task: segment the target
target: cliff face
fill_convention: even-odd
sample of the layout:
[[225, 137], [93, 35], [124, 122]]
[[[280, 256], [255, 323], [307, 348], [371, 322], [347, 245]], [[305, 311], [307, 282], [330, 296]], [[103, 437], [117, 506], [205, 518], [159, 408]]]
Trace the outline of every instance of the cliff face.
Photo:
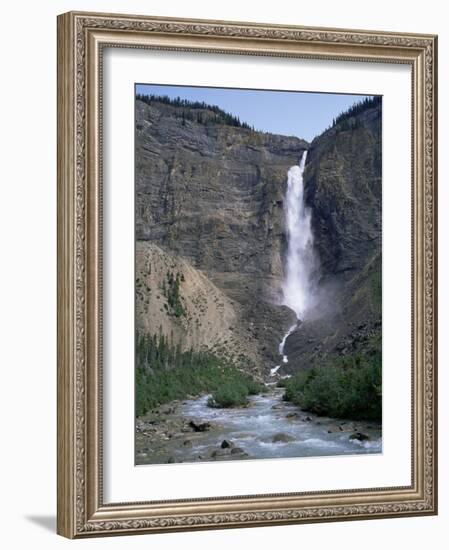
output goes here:
[[244, 356], [249, 358], [254, 372], [265, 373], [279, 362], [278, 344], [296, 317], [288, 308], [276, 305], [280, 296], [285, 248], [283, 201], [289, 167], [298, 163], [303, 151], [309, 149], [304, 177], [306, 203], [311, 208], [315, 250], [319, 265], [319, 292], [317, 308], [287, 340], [285, 349], [290, 362], [282, 368], [284, 374], [308, 367], [317, 362], [369, 346], [381, 333], [381, 112], [379, 104], [344, 119], [309, 144], [297, 138], [267, 134], [230, 124], [218, 112], [205, 108], [192, 108], [153, 101], [148, 103], [138, 100], [136, 104], [136, 302], [137, 330], [152, 333], [161, 331], [183, 347], [207, 347], [232, 357]]
[[282, 273], [283, 194], [288, 168], [297, 162], [307, 143], [294, 137], [277, 136], [219, 124], [206, 125], [179, 118], [178, 109], [169, 105], [156, 103], [150, 105], [137, 101], [136, 169], [137, 179], [136, 232], [137, 240], [150, 240], [186, 257], [198, 268], [212, 272], [281, 277]]
[[350, 276], [361, 268], [371, 256], [379, 250], [379, 240], [381, 236], [381, 201], [382, 197], [381, 180], [382, 170], [381, 147], [381, 114], [380, 105], [345, 120], [324, 133], [313, 141], [310, 148], [305, 176], [306, 201], [313, 210], [312, 223], [316, 249], [320, 259], [322, 276], [326, 279], [332, 277]]
[[380, 341], [381, 327], [381, 244], [382, 234], [381, 205], [382, 197], [381, 180], [382, 174], [381, 143], [381, 105], [380, 101], [355, 115], [345, 118], [312, 142], [304, 175], [306, 202], [312, 210], [312, 224], [315, 248], [320, 264], [320, 290], [317, 309], [287, 341], [286, 349], [290, 364], [286, 371], [308, 367], [339, 355], [362, 352]]
[[[246, 343], [238, 346], [239, 352], [248, 354], [261, 369], [268, 370], [267, 362], [277, 360], [277, 344], [294, 316], [291, 311], [275, 304], [282, 279], [283, 227], [283, 196], [288, 168], [296, 163], [308, 144], [301, 139], [262, 133], [214, 121], [216, 114], [206, 109], [190, 110], [163, 103], [136, 101], [136, 241], [152, 243], [172, 256], [180, 256], [194, 269], [204, 274], [232, 303], [234, 320], [231, 332], [244, 334]], [[151, 310], [144, 315], [138, 311], [138, 326], [155, 329], [159, 327], [150, 326]], [[161, 324], [169, 331], [172, 325], [176, 335], [180, 319], [172, 318]], [[222, 314], [218, 308], [212, 316], [219, 318]], [[148, 286], [159, 283], [148, 281]]]

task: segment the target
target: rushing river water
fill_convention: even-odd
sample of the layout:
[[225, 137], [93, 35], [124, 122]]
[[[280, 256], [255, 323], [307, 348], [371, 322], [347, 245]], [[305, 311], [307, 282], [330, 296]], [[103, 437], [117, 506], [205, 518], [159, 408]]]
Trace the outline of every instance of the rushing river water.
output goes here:
[[[379, 425], [363, 422], [347, 421], [320, 417], [301, 411], [295, 406], [282, 401], [282, 390], [274, 388], [268, 394], [252, 397], [250, 406], [246, 408], [224, 409], [211, 408], [207, 406], [208, 395], [182, 402], [174, 415], [185, 420], [192, 420], [197, 424], [210, 423], [210, 427], [207, 431], [196, 433], [179, 433], [167, 439], [161, 447], [148, 455], [146, 459], [142, 456], [137, 463], [172, 462], [188, 462], [237, 459], [301, 457], [363, 454], [382, 452], [381, 432]], [[234, 449], [238, 448], [238, 453], [231, 454], [231, 448], [224, 452], [220, 446], [224, 440], [229, 441]], [[370, 438], [363, 441], [350, 438], [354, 433], [361, 433]]]

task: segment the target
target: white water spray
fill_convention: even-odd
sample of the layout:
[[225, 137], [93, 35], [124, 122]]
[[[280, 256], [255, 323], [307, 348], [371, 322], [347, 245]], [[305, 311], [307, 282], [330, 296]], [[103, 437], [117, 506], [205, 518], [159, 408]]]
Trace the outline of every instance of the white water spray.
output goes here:
[[[313, 250], [313, 238], [311, 226], [311, 214], [310, 209], [306, 208], [304, 198], [304, 186], [303, 175], [308, 151], [303, 151], [299, 166], [295, 165], [290, 168], [288, 173], [287, 190], [284, 203], [285, 219], [287, 238], [287, 250], [283, 288], [283, 299], [282, 304], [287, 306], [295, 312], [298, 322], [291, 326], [279, 345], [279, 353], [282, 357], [283, 364], [288, 363], [288, 358], [284, 351], [285, 344], [289, 336], [296, 330], [299, 321], [303, 319], [307, 310], [312, 304], [313, 295], [312, 282], [312, 272], [314, 267]], [[273, 377], [282, 366], [279, 365], [271, 369], [270, 373]]]

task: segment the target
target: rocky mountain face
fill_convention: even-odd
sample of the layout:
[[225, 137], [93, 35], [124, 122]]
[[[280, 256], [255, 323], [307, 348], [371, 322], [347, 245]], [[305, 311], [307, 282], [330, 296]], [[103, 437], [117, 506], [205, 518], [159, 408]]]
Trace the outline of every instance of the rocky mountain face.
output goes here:
[[[277, 344], [295, 315], [287, 308], [277, 305], [283, 270], [282, 256], [285, 238], [283, 228], [283, 196], [288, 168], [297, 162], [308, 143], [300, 139], [257, 132], [247, 128], [229, 125], [217, 118], [217, 114], [207, 109], [191, 109], [155, 101], [149, 104], [138, 100], [136, 104], [136, 208], [137, 278], [146, 280], [137, 311], [137, 326], [139, 330], [157, 332], [160, 328], [186, 346], [195, 341], [211, 348], [226, 339], [228, 353], [249, 356], [255, 369], [266, 372], [270, 364], [277, 359]], [[200, 319], [205, 337], [192, 336], [193, 326], [185, 322], [186, 316], [170, 316], [163, 304], [149, 310], [148, 288], [159, 288], [159, 299], [163, 302], [161, 281], [141, 271], [141, 266], [148, 265], [149, 244], [157, 246], [166, 256], [183, 258], [183, 269], [195, 270], [199, 278], [204, 277], [225, 297], [229, 320], [226, 330], [235, 335], [233, 339], [217, 335], [208, 340], [208, 326], [219, 326], [224, 312], [208, 303], [207, 320]], [[191, 317], [197, 308], [189, 302], [187, 283], [181, 281], [178, 291]], [[165, 260], [151, 252], [153, 259], [162, 270]], [[207, 300], [206, 285], [202, 296]], [[139, 307], [146, 302], [147, 309]]]
[[295, 319], [293, 312], [279, 303], [286, 243], [283, 204], [288, 168], [298, 163], [303, 151], [309, 149], [305, 173], [306, 202], [311, 209], [316, 254], [320, 268], [316, 275], [320, 291], [316, 311], [288, 338], [285, 350], [289, 357], [284, 373], [311, 366], [315, 361], [349, 352], [380, 332], [381, 220], [381, 141], [380, 106], [376, 105], [334, 126], [309, 144], [301, 139], [264, 133], [232, 124], [216, 110], [161, 102], [136, 100], [136, 321], [138, 331], [154, 334], [161, 331], [182, 347], [207, 348], [232, 357], [248, 357], [253, 372], [264, 375], [279, 361], [278, 344]]

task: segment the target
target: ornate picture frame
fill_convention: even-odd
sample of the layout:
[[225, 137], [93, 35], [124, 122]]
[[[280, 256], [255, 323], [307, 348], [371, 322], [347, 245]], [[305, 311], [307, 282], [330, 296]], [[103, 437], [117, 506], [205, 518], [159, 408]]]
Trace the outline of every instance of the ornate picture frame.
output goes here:
[[[437, 513], [437, 183], [437, 36], [429, 35], [350, 30], [122, 15], [69, 12], [58, 17], [58, 510], [57, 531], [70, 539], [97, 536], [378, 518], [429, 515]], [[357, 62], [401, 64], [411, 67], [412, 177], [412, 235], [411, 388], [411, 484], [403, 486], [282, 493], [262, 493], [242, 496], [226, 495], [206, 498], [154, 500], [150, 492], [146, 502], [104, 502], [103, 435], [103, 268], [102, 257], [103, 229], [103, 191], [102, 120], [103, 54], [105, 47], [214, 54]]]

